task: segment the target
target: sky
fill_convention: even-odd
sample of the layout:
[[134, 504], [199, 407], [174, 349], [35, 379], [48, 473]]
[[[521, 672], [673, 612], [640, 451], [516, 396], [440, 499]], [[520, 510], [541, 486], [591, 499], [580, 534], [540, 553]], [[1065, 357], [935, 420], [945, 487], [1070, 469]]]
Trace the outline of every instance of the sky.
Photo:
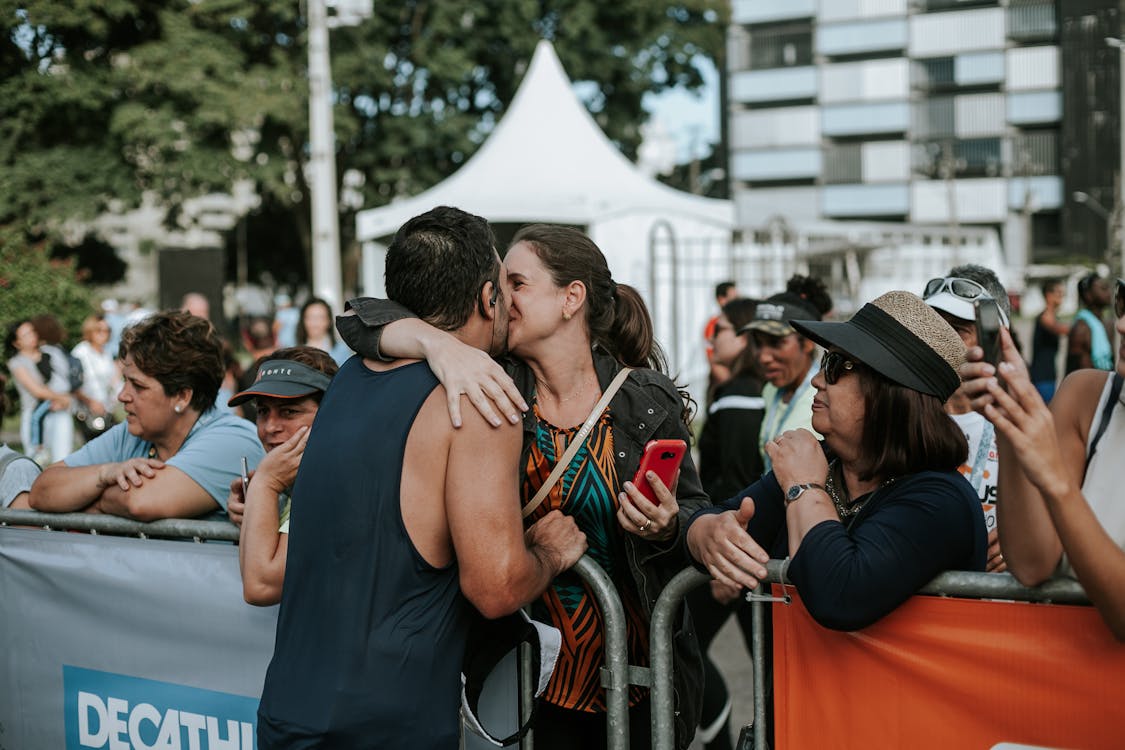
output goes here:
[[[659, 95], [647, 94], [641, 103], [654, 120], [660, 121], [676, 143], [677, 163], [686, 163], [696, 156], [703, 157], [711, 151], [710, 144], [716, 144], [719, 138], [719, 72], [707, 58], [701, 57], [696, 60], [703, 70], [705, 85], [699, 92], [693, 93], [677, 88]], [[697, 152], [692, 154], [693, 142]]]

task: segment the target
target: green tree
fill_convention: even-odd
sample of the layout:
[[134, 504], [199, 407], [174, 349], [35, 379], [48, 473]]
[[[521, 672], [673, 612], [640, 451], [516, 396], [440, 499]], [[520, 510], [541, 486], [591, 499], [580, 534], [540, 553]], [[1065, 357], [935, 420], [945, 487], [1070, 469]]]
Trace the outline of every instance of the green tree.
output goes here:
[[77, 341], [84, 318], [95, 310], [92, 293], [79, 277], [73, 259], [51, 258], [44, 244], [27, 245], [23, 236], [10, 230], [0, 229], [0, 330], [6, 335], [11, 325], [16, 321], [44, 313], [55, 314], [69, 335], [68, 343], [72, 345]]
[[[136, 206], [146, 193], [155, 196], [174, 215], [185, 199], [249, 179], [263, 198], [261, 211], [303, 250], [309, 246], [308, 192], [302, 166], [308, 152], [305, 27], [298, 3], [287, 0], [87, 0], [18, 2], [0, 0], [0, 14], [7, 38], [0, 51], [0, 225], [18, 225], [32, 238], [49, 235], [70, 219], [86, 219], [108, 209]], [[697, 87], [703, 83], [696, 57], [721, 54], [726, 0], [682, 0], [668, 4], [639, 0], [409, 0], [374, 4], [375, 16], [361, 25], [332, 31], [332, 65], [336, 96], [337, 174], [362, 173], [364, 205], [373, 207], [432, 186], [465, 162], [504, 113], [540, 37], [552, 40], [571, 77], [591, 83], [586, 104], [608, 136], [631, 158], [638, 145], [642, 95], [675, 86]], [[340, 220], [346, 241], [353, 227], [351, 214]]]

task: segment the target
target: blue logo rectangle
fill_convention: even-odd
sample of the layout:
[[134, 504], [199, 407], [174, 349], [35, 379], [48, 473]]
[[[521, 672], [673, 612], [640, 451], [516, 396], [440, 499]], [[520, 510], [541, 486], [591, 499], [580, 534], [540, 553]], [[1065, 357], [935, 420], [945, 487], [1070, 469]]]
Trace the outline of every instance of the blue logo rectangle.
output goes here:
[[257, 698], [236, 695], [171, 683], [63, 665], [66, 750], [85, 750], [91, 748], [116, 750], [255, 750]]

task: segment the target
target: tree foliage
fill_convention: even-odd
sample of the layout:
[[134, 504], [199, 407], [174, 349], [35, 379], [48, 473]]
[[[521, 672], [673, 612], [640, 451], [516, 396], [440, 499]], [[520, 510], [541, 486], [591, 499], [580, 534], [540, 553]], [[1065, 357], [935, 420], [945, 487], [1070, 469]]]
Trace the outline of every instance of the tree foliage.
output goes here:
[[[0, 2], [6, 39], [0, 53], [0, 225], [21, 225], [35, 235], [73, 218], [89, 218], [108, 209], [133, 207], [147, 194], [155, 195], [173, 213], [190, 196], [227, 188], [236, 180], [251, 179], [266, 205], [303, 245], [308, 244], [308, 192], [302, 167], [308, 152], [305, 23], [298, 4], [289, 0], [87, 0]], [[640, 141], [641, 96], [675, 86], [694, 88], [703, 83], [696, 56], [714, 57], [722, 52], [724, 0], [681, 0], [667, 4], [641, 0], [406, 0], [374, 3], [374, 17], [355, 27], [334, 29], [331, 37], [338, 175], [362, 174], [363, 206], [376, 206], [432, 186], [465, 162], [505, 111], [540, 38], [551, 39], [572, 79], [589, 82], [586, 105], [609, 136], [632, 158]], [[352, 217], [344, 215], [341, 230], [349, 232]]]
[[11, 324], [19, 320], [45, 313], [56, 315], [66, 331], [71, 345], [77, 342], [83, 319], [95, 310], [92, 292], [80, 279], [73, 259], [51, 258], [43, 243], [28, 246], [22, 236], [9, 230], [0, 229], [0, 330], [6, 335]]

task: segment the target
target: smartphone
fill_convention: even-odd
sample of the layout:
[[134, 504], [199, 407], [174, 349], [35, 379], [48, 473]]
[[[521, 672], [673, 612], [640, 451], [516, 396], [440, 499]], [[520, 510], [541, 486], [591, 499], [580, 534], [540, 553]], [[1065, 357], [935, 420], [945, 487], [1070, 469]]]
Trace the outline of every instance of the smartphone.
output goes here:
[[249, 479], [248, 472], [248, 461], [246, 456], [241, 456], [241, 478], [243, 493], [243, 502], [245, 502], [248, 486]]
[[984, 352], [984, 361], [994, 365], [998, 364], [1000, 356], [1000, 335], [1001, 321], [999, 309], [997, 303], [994, 299], [981, 297], [974, 301], [976, 329], [978, 344]]
[[659, 504], [654, 491], [645, 476], [648, 471], [654, 471], [665, 485], [670, 487], [676, 472], [682, 460], [687, 448], [685, 441], [677, 439], [662, 439], [651, 441], [647, 443], [638, 469], [632, 481], [641, 493], [653, 504]]

